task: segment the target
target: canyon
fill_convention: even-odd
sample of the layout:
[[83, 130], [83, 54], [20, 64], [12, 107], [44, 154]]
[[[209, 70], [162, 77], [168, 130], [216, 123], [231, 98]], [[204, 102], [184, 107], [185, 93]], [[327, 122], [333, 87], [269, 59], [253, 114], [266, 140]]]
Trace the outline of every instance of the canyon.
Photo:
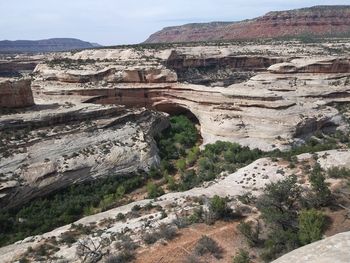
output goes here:
[[[249, 41], [242, 43], [215, 43], [129, 46], [56, 53], [39, 56], [23, 56], [0, 62], [0, 73], [4, 74], [0, 82], [0, 208], [15, 209], [37, 198], [44, 197], [71, 186], [112, 176], [129, 177], [138, 171], [147, 172], [161, 163], [155, 137], [169, 126], [169, 116], [181, 114], [186, 115], [197, 124], [201, 138], [201, 148], [218, 140], [236, 143], [265, 151], [281, 150], [287, 151], [301, 145], [319, 133], [325, 135], [349, 131], [348, 112], [342, 112], [338, 106], [350, 104], [350, 42], [348, 38], [326, 39], [320, 43], [305, 43], [301, 41]], [[297, 156], [300, 166], [294, 168], [282, 159], [261, 158], [233, 173], [223, 173], [215, 180], [183, 192], [169, 192], [154, 200], [142, 198], [109, 210], [82, 218], [73, 224], [92, 228], [90, 233], [81, 235], [72, 244], [58, 243], [59, 250], [52, 254], [52, 260], [74, 262], [81, 260], [75, 252], [81, 241], [86, 238], [98, 242], [106, 238], [112, 240], [119, 233], [131, 232], [131, 237], [137, 241], [141, 240], [142, 232], [173, 221], [180, 214], [191, 210], [200, 205], [206, 209], [207, 199], [215, 195], [232, 197], [231, 207], [250, 218], [255, 218], [259, 215], [255, 208], [233, 199], [249, 191], [259, 197], [267, 184], [295, 174], [307, 181], [302, 172], [301, 163], [315, 161], [324, 169], [335, 167], [349, 167], [349, 152], [344, 143], [343, 148], [320, 152], [316, 154], [306, 153]], [[54, 239], [61, 240], [65, 233], [74, 231], [71, 223], [46, 233], [30, 237], [0, 249], [0, 262], [14, 262], [33, 249], [49, 243]], [[143, 210], [150, 202], [161, 210], [151, 210], [132, 217], [125, 222], [116, 220], [118, 214], [133, 214], [135, 205]], [[152, 262], [164, 258], [164, 254], [152, 259], [147, 246], [142, 245], [139, 258], [135, 262]], [[224, 258], [214, 262], [228, 262], [237, 251], [230, 250]], [[115, 250], [114, 241], [102, 249], [103, 255]], [[340, 187], [341, 180], [326, 179], [333, 188]], [[170, 259], [176, 260], [179, 255], [175, 248], [168, 253]], [[204, 197], [204, 203], [197, 203], [199, 197]], [[182, 247], [193, 244], [188, 239]], [[192, 233], [203, 233], [194, 228]], [[219, 232], [225, 232], [225, 224]]]

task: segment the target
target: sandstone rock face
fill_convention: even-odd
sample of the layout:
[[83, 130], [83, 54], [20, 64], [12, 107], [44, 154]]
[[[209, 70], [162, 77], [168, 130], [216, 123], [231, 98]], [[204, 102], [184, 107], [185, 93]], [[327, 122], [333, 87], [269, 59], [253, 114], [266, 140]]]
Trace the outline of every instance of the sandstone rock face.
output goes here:
[[227, 22], [223, 23], [219, 22], [190, 24], [181, 26], [169, 27], [155, 33], [148, 38], [145, 43], [191, 42], [202, 41], [227, 40], [240, 39], [272, 38], [286, 36], [314, 35], [318, 36], [347, 34], [350, 29], [350, 6], [314, 6], [316, 7], [293, 10], [276, 12], [271, 12], [261, 17], [255, 19], [239, 22]]
[[278, 73], [282, 74], [289, 73], [346, 73], [350, 72], [350, 62], [349, 58], [344, 58], [324, 59], [321, 58], [317, 59], [295, 59], [287, 63], [282, 63], [273, 65], [267, 69], [273, 73]]
[[147, 170], [153, 165], [157, 165], [159, 161], [153, 136], [168, 125], [164, 115], [142, 109], [135, 111], [131, 111], [115, 106], [81, 105], [80, 106], [60, 107], [48, 110], [40, 109], [40, 115], [28, 113], [0, 117], [0, 132], [4, 133], [22, 129], [30, 131], [19, 138], [9, 138], [5, 145], [1, 145], [1, 152], [0, 173], [1, 177], [0, 188], [0, 207], [15, 207], [29, 201], [33, 198], [46, 195], [55, 190], [60, 189], [72, 184], [107, 176], [111, 174], [123, 176], [127, 176], [139, 170]]
[[[250, 43], [241, 46], [237, 44], [198, 46], [193, 45], [164, 48], [126, 48], [87, 50], [75, 53], [62, 53], [48, 55], [47, 61], [38, 65], [33, 75], [32, 87], [37, 105], [29, 110], [0, 117], [0, 132], [2, 136], [0, 147], [0, 206], [18, 206], [35, 197], [42, 196], [73, 183], [78, 183], [114, 174], [125, 176], [137, 170], [147, 170], [151, 165], [159, 162], [153, 135], [166, 127], [168, 123], [164, 114], [159, 111], [171, 114], [187, 114], [198, 120], [204, 145], [219, 140], [235, 142], [262, 150], [286, 149], [303, 141], [317, 131], [325, 131], [348, 128], [332, 103], [350, 101], [350, 73], [348, 69], [349, 60], [346, 51], [350, 41], [346, 40], [325, 45], [310, 46], [299, 43], [273, 45]], [[197, 72], [198, 79], [207, 78], [207, 85], [198, 85], [191, 82], [193, 72]], [[330, 44], [337, 54], [328, 54]], [[274, 50], [270, 54], [265, 50]]]
[[311, 263], [326, 263], [330, 262], [339, 263], [348, 263], [350, 258], [350, 249], [349, 251], [350, 243], [350, 232], [344, 232], [331, 237], [326, 238], [322, 240], [305, 246], [295, 250], [272, 262], [275, 263], [290, 263], [288, 262], [302, 263], [306, 262]]
[[[350, 64], [348, 58], [340, 52], [340, 56], [319, 56], [323, 51], [294, 43], [292, 47], [284, 48], [278, 45], [274, 46], [247, 44], [243, 48], [235, 45], [215, 46], [183, 46], [166, 49], [145, 49], [141, 52], [130, 48], [82, 51], [74, 54], [64, 54], [56, 58], [56, 63], [41, 64], [36, 67], [34, 84], [40, 95], [53, 98], [63, 95], [67, 100], [71, 95], [80, 98], [80, 102], [123, 105], [127, 107], [147, 107], [172, 114], [190, 112], [199, 120], [204, 144], [222, 140], [237, 142], [247, 146], [270, 150], [277, 148], [284, 149], [307, 138], [318, 130], [328, 130], [346, 126], [335, 108], [328, 105], [337, 102], [345, 102], [350, 100], [349, 92]], [[273, 56], [252, 55], [262, 50], [275, 50]], [[194, 85], [198, 79], [204, 82], [208, 85]], [[57, 63], [61, 60], [69, 60], [71, 64]], [[92, 62], [87, 62], [87, 58], [95, 58]], [[299, 53], [299, 58], [294, 57]]]
[[31, 80], [29, 79], [12, 80], [8, 79], [0, 79], [0, 107], [11, 108], [17, 108], [26, 107], [34, 105], [34, 101], [32, 92], [31, 87]]
[[115, 67], [110, 66], [98, 71], [90, 71], [68, 70], [63, 72], [59, 70], [55, 70], [51, 69], [46, 65], [39, 64], [35, 69], [34, 73], [40, 74], [44, 80], [65, 82], [70, 83], [80, 83], [95, 82], [104, 81], [108, 83], [156, 83], [177, 82], [177, 75], [169, 69], [161, 68], [146, 68], [148, 69], [129, 68], [119, 69]]

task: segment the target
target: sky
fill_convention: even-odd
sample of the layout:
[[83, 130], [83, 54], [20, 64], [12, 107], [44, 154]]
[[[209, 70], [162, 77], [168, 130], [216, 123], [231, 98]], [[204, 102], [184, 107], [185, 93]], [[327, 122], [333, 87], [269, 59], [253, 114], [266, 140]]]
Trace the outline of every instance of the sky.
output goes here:
[[147, 39], [149, 35], [167, 26], [181, 25], [186, 23], [220, 21], [237, 21], [257, 17], [271, 11], [283, 10], [320, 5], [350, 5], [350, 0], [289, 0], [208, 0], [175, 0], [171, 1], [163, 0], [33, 0], [0, 0], [0, 40], [17, 40], [22, 39], [34, 40], [61, 37], [67, 37], [78, 38], [86, 41], [98, 43], [102, 45], [135, 44], [142, 42]]

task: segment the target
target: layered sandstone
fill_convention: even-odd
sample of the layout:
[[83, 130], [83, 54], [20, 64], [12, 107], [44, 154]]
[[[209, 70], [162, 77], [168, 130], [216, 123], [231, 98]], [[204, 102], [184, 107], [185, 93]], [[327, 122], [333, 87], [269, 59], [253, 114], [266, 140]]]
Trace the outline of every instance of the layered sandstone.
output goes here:
[[[257, 46], [253, 44], [244, 46], [244, 52], [235, 46], [215, 47], [217, 46], [197, 47], [193, 46], [156, 50], [146, 48], [142, 52], [131, 49], [84, 51], [71, 55], [63, 55], [64, 59], [68, 58], [74, 61], [83, 61], [88, 57], [94, 58], [93, 62], [65, 65], [48, 63], [39, 65], [36, 69], [35, 91], [48, 98], [64, 97], [67, 101], [72, 96], [79, 98], [80, 102], [123, 105], [129, 107], [145, 107], [173, 114], [189, 112], [196, 117], [201, 126], [201, 133], [204, 144], [222, 140], [236, 142], [253, 147], [269, 150], [277, 148], [284, 149], [301, 142], [317, 131], [327, 131], [346, 126], [337, 110], [329, 105], [335, 102], [345, 102], [350, 100], [349, 92], [350, 62], [346, 56], [319, 56], [317, 49], [315, 55], [307, 56], [311, 49], [306, 48], [302, 57], [296, 58], [289, 54], [302, 48], [295, 43], [292, 49], [279, 50], [280, 46], [272, 47], [277, 53], [273, 56], [254, 55], [245, 53], [250, 49], [255, 53], [266, 46]], [[195, 85], [196, 78], [207, 81], [206, 85]]]
[[284, 11], [271, 12], [261, 17], [255, 19], [238, 22], [221, 22], [189, 24], [187, 25], [163, 28], [164, 29], [151, 35], [145, 42], [150, 43], [187, 42], [224, 40], [270, 38], [289, 36], [295, 36], [310, 35], [319, 36], [348, 34], [350, 31], [350, 6], [314, 6], [316, 7]]
[[[187, 114], [198, 121], [204, 145], [219, 140], [235, 142], [262, 150], [287, 149], [293, 145], [301, 143], [318, 131], [327, 132], [347, 128], [347, 124], [332, 103], [350, 102], [350, 85], [349, 59], [346, 54], [319, 56], [327, 50], [321, 45], [316, 48], [294, 43], [287, 49], [281, 43], [271, 46], [251, 44], [242, 46], [228, 45], [224, 47], [210, 46], [176, 46], [164, 49], [145, 49], [127, 48], [85, 51], [52, 55], [47, 62], [39, 64], [34, 71], [32, 86], [37, 106], [20, 113], [1, 116], [0, 121], [0, 131], [2, 135], [0, 171], [1, 177], [0, 206], [8, 206], [7, 200], [12, 199], [11, 206], [16, 206], [32, 198], [45, 195], [70, 184], [105, 176], [111, 172], [126, 175], [139, 169], [146, 170], [158, 161], [157, 152], [153, 139], [156, 130], [160, 131], [167, 126], [166, 116], [153, 110], [174, 114]], [[188, 72], [199, 72], [197, 76], [207, 78], [207, 85], [196, 85]], [[269, 49], [274, 50], [274, 55], [262, 56], [259, 51]], [[338, 42], [332, 46], [341, 48], [349, 43]], [[239, 74], [247, 74], [244, 79]]]
[[[157, 165], [159, 161], [153, 137], [168, 125], [164, 115], [143, 109], [132, 111], [117, 106], [79, 105], [66, 104], [49, 109], [39, 108], [36, 111], [0, 117], [0, 131], [2, 138], [0, 157], [0, 207], [16, 207], [36, 197], [44, 196], [58, 189], [64, 188], [70, 185], [110, 175], [128, 176], [134, 172], [141, 170], [146, 171], [153, 165]], [[16, 131], [16, 137], [6, 136]]]
[[20, 79], [16, 80], [6, 79], [0, 79], [0, 107], [7, 108], [17, 108], [26, 107], [34, 105], [34, 101], [32, 92], [31, 87], [31, 79]]

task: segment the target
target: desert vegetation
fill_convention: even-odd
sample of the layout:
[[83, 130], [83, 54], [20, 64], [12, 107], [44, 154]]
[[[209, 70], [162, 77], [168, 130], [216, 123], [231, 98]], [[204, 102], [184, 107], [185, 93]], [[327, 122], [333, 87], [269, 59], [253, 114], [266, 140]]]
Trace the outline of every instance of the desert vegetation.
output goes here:
[[[78, 185], [57, 192], [49, 196], [31, 201], [31, 203], [17, 209], [0, 211], [0, 226], [2, 230], [0, 237], [0, 244], [5, 245], [29, 236], [43, 233], [63, 225], [71, 223], [84, 216], [107, 210], [131, 201], [124, 197], [134, 190], [144, 186], [147, 198], [157, 198], [169, 191], [184, 191], [232, 172], [262, 157], [269, 157], [273, 160], [287, 160], [292, 168], [297, 164], [296, 155], [307, 152], [311, 153], [336, 148], [341, 144], [348, 143], [347, 134], [337, 133], [333, 136], [317, 134], [305, 143], [286, 152], [277, 151], [265, 152], [260, 150], [243, 147], [238, 144], [220, 141], [207, 145], [201, 151], [198, 144], [200, 137], [194, 124], [185, 116], [172, 116], [170, 120], [171, 126], [156, 138], [160, 152], [161, 162], [160, 167], [152, 167], [148, 173], [141, 172], [137, 174], [121, 176], [110, 176], [104, 179]], [[249, 246], [261, 252], [261, 258], [267, 262], [295, 248], [321, 239], [328, 223], [324, 208], [334, 204], [334, 197], [330, 191], [326, 182], [326, 177], [339, 178], [349, 178], [350, 172], [346, 169], [333, 168], [325, 172], [316, 163], [308, 172], [307, 177], [310, 183], [310, 191], [303, 191], [295, 176], [285, 178], [285, 180], [267, 185], [263, 195], [258, 200], [248, 193], [238, 198], [242, 203], [258, 207], [261, 217], [257, 223], [240, 221], [238, 229]], [[142, 240], [147, 246], [161, 240], [170, 241], [176, 237], [178, 229], [199, 223], [213, 224], [218, 221], [242, 220], [242, 215], [233, 211], [230, 206], [231, 198], [215, 196], [202, 203], [207, 203], [207, 210], [200, 206], [194, 209], [191, 214], [177, 219], [170, 225], [163, 224], [157, 230], [145, 232], [142, 236]], [[222, 253], [216, 242], [209, 237], [204, 236], [197, 244], [194, 253], [190, 255], [188, 260], [208, 254], [220, 259]], [[134, 258], [135, 248], [131, 249], [122, 249], [120, 253], [109, 256], [107, 262], [126, 262]], [[117, 214], [115, 221], [121, 221], [138, 216], [146, 209], [158, 209], [151, 205], [143, 208], [135, 206], [129, 214]], [[250, 254], [244, 250], [239, 250], [232, 262], [250, 262]], [[62, 236], [62, 241], [68, 244], [77, 241], [76, 230]], [[79, 233], [89, 231], [80, 227]], [[266, 235], [261, 235], [264, 227]], [[161, 209], [161, 213], [167, 214]]]
[[0, 227], [2, 230], [0, 234], [0, 244], [3, 245], [11, 243], [29, 236], [40, 234], [51, 230], [56, 227], [71, 223], [84, 216], [107, 210], [123, 203], [122, 199], [125, 194], [145, 184], [147, 176], [141, 173], [130, 176], [111, 176], [104, 179], [79, 185], [73, 185], [67, 189], [65, 189], [46, 197], [33, 200], [28, 204], [18, 209], [2, 210], [0, 214]]
[[325, 207], [329, 206], [336, 201], [330, 191], [325, 181], [325, 172], [316, 164], [309, 174], [309, 180], [311, 184], [310, 191], [303, 191], [295, 176], [288, 177], [281, 181], [267, 185], [262, 196], [256, 201], [256, 205], [261, 214], [261, 219], [266, 227], [268, 234], [264, 239], [262, 233], [259, 223], [255, 224], [243, 222], [238, 226], [238, 229], [246, 239], [249, 246], [262, 249], [261, 257], [264, 261], [268, 262], [294, 249], [321, 239], [328, 223], [328, 219], [323, 211]]

